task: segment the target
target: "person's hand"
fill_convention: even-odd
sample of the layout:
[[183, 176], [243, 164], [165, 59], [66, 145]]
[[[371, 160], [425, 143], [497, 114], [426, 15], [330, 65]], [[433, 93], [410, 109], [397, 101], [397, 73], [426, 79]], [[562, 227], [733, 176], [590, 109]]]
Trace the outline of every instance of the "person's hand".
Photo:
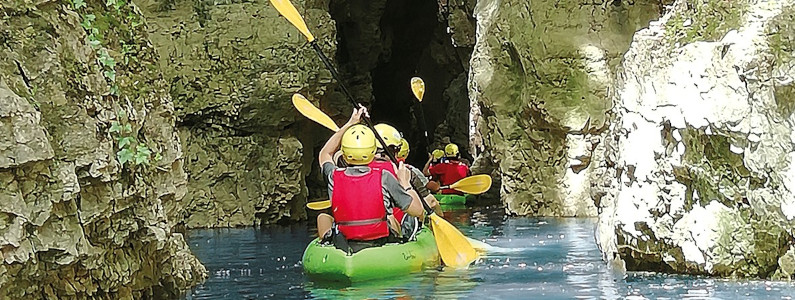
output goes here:
[[362, 107], [353, 111], [351, 116], [347, 123], [344, 126], [349, 127], [353, 125], [358, 124], [361, 120], [362, 115], [363, 115], [367, 116], [367, 112], [366, 108], [362, 106]]
[[439, 203], [438, 200], [434, 197], [430, 197], [426, 199], [426, 203], [427, 203], [429, 207], [433, 208], [440, 204]]
[[398, 166], [397, 173], [397, 178], [401, 186], [405, 188], [410, 186], [411, 175], [411, 171], [407, 168], [404, 162], [400, 162]]

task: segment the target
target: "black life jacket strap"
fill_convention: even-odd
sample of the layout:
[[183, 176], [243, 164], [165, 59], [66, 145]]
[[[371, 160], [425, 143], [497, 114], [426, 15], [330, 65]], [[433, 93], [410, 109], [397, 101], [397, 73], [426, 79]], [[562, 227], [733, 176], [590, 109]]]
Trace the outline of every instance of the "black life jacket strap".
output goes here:
[[363, 220], [345, 221], [335, 221], [338, 225], [347, 226], [358, 226], [375, 224], [386, 221], [387, 219], [385, 215], [384, 217], [380, 218], [367, 219]]

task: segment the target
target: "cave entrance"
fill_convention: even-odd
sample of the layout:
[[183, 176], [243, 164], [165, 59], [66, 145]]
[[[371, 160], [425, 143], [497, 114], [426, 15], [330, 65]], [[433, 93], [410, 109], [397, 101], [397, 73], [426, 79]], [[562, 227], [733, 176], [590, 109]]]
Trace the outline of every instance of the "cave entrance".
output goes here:
[[[423, 0], [332, 0], [330, 4], [331, 17], [336, 21], [338, 45], [337, 59], [344, 82], [350, 86], [357, 100], [371, 104], [371, 115], [374, 121], [387, 123], [396, 127], [410, 143], [412, 150], [407, 162], [420, 167], [427, 161], [427, 153], [440, 146], [446, 136], [459, 145], [463, 155], [468, 145], [468, 119], [469, 105], [466, 88], [466, 76], [470, 50], [461, 51], [454, 46], [448, 33], [446, 16], [439, 15], [440, 8], [438, 2]], [[426, 91], [422, 105], [429, 135], [430, 147], [426, 143], [419, 125], [414, 116], [415, 99], [410, 89], [409, 80], [417, 75], [425, 81]], [[466, 117], [452, 120], [447, 116], [451, 114]], [[463, 58], [461, 52], [467, 53]]]

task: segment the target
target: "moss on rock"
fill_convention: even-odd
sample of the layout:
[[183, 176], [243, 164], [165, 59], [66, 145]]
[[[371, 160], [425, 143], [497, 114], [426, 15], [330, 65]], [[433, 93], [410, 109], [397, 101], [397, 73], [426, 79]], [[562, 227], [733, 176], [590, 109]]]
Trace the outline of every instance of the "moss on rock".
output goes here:
[[[330, 102], [331, 76], [302, 35], [266, 1], [254, 2], [171, 1], [137, 0], [147, 18], [154, 47], [161, 53], [158, 63], [169, 86], [169, 91], [174, 103], [187, 160], [185, 167], [189, 176], [187, 195], [182, 202], [168, 208], [168, 212], [189, 227], [219, 227], [252, 225], [307, 218], [304, 206], [307, 196], [304, 180], [308, 172], [302, 166], [304, 158], [314, 156], [312, 149], [317, 141], [313, 136], [303, 134], [298, 123], [310, 125], [295, 111], [289, 99], [293, 93], [299, 92], [317, 101]], [[334, 57], [335, 47], [334, 22], [329, 18], [327, 1], [293, 1], [307, 22], [319, 45], [329, 57]], [[339, 115], [327, 109], [333, 117]]]
[[795, 29], [792, 24], [795, 22], [795, 8], [791, 7], [787, 7], [780, 15], [773, 19], [768, 27], [767, 39], [774, 62], [775, 72], [783, 78], [778, 78], [773, 82], [774, 98], [778, 108], [778, 112], [782, 118], [788, 118], [795, 110], [795, 83], [793, 83], [794, 78], [787, 76], [787, 69], [792, 68], [795, 63]]
[[[123, 1], [18, 1], [1, 5], [0, 36], [7, 50], [0, 53], [0, 205], [0, 299], [110, 299], [171, 298], [206, 277], [206, 270], [190, 252], [181, 234], [176, 231], [162, 208], [185, 195], [185, 174], [182, 169], [182, 152], [175, 130], [172, 104], [156, 63], [157, 55], [152, 48], [136, 7]], [[111, 124], [124, 120], [138, 144], [159, 155], [160, 159], [138, 164], [122, 163], [116, 156], [123, 146], [110, 130]]]
[[719, 0], [699, 0], [695, 1], [688, 1], [679, 6], [674, 15], [665, 25], [665, 35], [674, 42], [683, 45], [698, 41], [718, 41], [731, 30], [739, 28], [748, 12], [748, 8], [751, 3], [747, 0], [736, 0], [731, 1]]
[[596, 209], [577, 179], [588, 174], [593, 139], [605, 129], [611, 104], [608, 95], [615, 71], [635, 32], [657, 17], [660, 10], [660, 1], [615, 2], [611, 5], [603, 1], [585, 4], [579, 1], [479, 1], [475, 10], [478, 21], [478, 35], [470, 71], [470, 96], [476, 128], [472, 138], [475, 148], [493, 161], [478, 160], [480, 164], [497, 165], [501, 180], [501, 194], [510, 212], [525, 215], [595, 215]]

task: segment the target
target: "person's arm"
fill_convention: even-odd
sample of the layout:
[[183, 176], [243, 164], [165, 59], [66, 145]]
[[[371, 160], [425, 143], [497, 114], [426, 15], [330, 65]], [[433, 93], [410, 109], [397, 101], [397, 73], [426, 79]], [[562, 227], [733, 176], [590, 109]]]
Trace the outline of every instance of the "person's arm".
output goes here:
[[352, 115], [348, 122], [340, 128], [337, 132], [332, 135], [320, 151], [318, 159], [321, 168], [325, 162], [329, 162], [334, 163], [333, 158], [334, 153], [339, 149], [341, 140], [344, 133], [348, 128], [360, 122], [362, 113], [366, 115], [366, 109], [363, 107], [353, 111]]
[[412, 199], [411, 203], [408, 208], [404, 210], [407, 214], [417, 217], [422, 217], [425, 210], [423, 206], [419, 201], [423, 201], [418, 194], [413, 188], [411, 184], [411, 172], [402, 161], [398, 164], [397, 175], [398, 182], [402, 188], [408, 192]]
[[393, 205], [402, 209], [403, 211], [412, 216], [421, 217], [424, 211], [421, 202], [420, 204], [421, 199], [417, 193], [412, 187], [410, 182], [410, 173], [402, 163], [400, 163], [397, 172], [398, 176], [397, 178], [388, 172], [382, 172], [382, 182], [385, 194], [393, 204]]
[[430, 176], [429, 169], [431, 163], [433, 159], [433, 158], [432, 154], [429, 154], [429, 158], [428, 160], [425, 164], [422, 170], [422, 173], [426, 176]]

